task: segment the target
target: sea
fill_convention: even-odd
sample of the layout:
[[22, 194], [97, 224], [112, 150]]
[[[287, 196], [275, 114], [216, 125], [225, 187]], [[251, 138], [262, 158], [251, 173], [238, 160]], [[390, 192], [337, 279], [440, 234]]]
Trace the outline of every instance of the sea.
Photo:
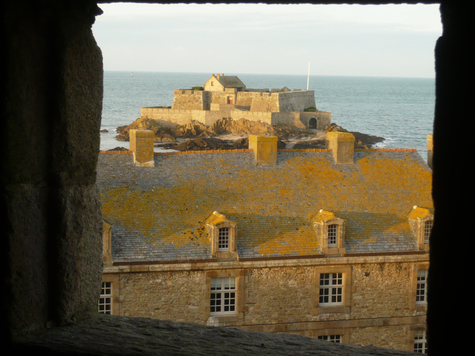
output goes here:
[[[280, 89], [284, 87], [292, 89], [307, 89], [307, 78], [310, 90], [315, 90], [316, 109], [331, 112], [332, 121], [347, 130], [383, 137], [386, 139], [375, 147], [381, 148], [416, 148], [423, 159], [427, 161], [426, 136], [433, 133], [433, 126], [435, 95], [435, 79], [431, 78], [360, 77], [342, 76], [273, 75], [267, 74], [248, 74], [232, 73], [240, 78], [248, 88], [259, 88]], [[189, 89], [194, 86], [202, 86], [212, 73], [129, 72], [121, 71], [104, 71], [104, 92], [101, 128], [108, 131], [101, 133], [101, 151], [118, 147], [129, 148], [129, 143], [116, 140], [116, 127], [128, 125], [140, 117], [140, 108], [150, 106], [172, 106], [174, 89]]]

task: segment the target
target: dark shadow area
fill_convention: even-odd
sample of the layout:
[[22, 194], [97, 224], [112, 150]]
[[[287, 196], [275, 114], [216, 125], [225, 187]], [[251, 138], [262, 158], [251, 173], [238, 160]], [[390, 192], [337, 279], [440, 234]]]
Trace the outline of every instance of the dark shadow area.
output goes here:
[[[5, 347], [17, 353], [26, 349], [31, 353], [105, 355], [137, 354], [206, 355], [222, 352], [238, 354], [334, 354], [338, 351], [342, 355], [401, 355], [409, 353], [344, 345], [324, 344], [312, 339], [290, 335], [242, 333], [233, 329], [210, 328], [140, 319], [96, 317], [101, 277], [101, 210], [98, 192], [95, 185], [102, 97], [102, 57], [91, 31], [91, 26], [100, 10], [94, 0], [68, 0], [46, 1], [7, 0], [2, 5], [3, 13], [4, 54], [2, 110], [3, 131], [1, 207], [4, 224], [1, 249], [1, 330], [7, 340]], [[473, 309], [467, 302], [455, 309], [452, 302], [464, 300], [453, 288], [466, 285], [473, 266], [471, 244], [473, 229], [462, 217], [473, 216], [475, 192], [470, 168], [473, 143], [469, 133], [459, 130], [471, 125], [475, 92], [474, 40], [475, 36], [475, 4], [472, 0], [442, 1], [441, 9], [443, 32], [435, 47], [436, 93], [433, 163], [433, 194], [435, 217], [431, 238], [428, 303], [428, 334], [430, 355], [466, 354], [472, 335]], [[406, 1], [314, 1], [320, 4], [333, 3], [376, 4], [401, 3], [439, 3], [434, 1]], [[455, 329], [457, 341], [448, 335]], [[20, 341], [26, 334], [39, 331]]]

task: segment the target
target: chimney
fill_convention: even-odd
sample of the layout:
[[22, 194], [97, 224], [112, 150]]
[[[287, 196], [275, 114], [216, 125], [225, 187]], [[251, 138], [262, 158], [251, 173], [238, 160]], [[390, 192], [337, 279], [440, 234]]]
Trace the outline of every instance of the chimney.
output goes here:
[[153, 147], [154, 139], [154, 135], [153, 131], [149, 130], [135, 130], [133, 129], [129, 131], [130, 148], [133, 152], [135, 166], [154, 167], [154, 151]]
[[427, 135], [427, 160], [428, 166], [432, 169], [433, 169], [432, 165], [433, 155], [433, 136], [434, 135], [431, 134]]
[[220, 76], [219, 72], [216, 77], [219, 82]]
[[255, 160], [256, 165], [276, 165], [277, 161], [277, 144], [278, 138], [275, 136], [265, 136], [249, 135], [249, 148], [253, 149]]
[[326, 135], [327, 147], [332, 150], [335, 161], [338, 164], [354, 164], [354, 146], [355, 138], [353, 134], [345, 132], [328, 132]]

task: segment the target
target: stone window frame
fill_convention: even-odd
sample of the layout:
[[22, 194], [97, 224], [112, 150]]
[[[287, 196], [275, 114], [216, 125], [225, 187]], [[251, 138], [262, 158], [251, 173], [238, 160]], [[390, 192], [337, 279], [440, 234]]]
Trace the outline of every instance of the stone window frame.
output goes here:
[[[220, 219], [216, 222], [208, 222], [206, 225], [208, 231], [211, 247], [211, 255], [215, 257], [219, 260], [224, 260], [229, 261], [238, 259], [236, 244], [237, 230], [237, 224], [225, 218], [225, 216], [215, 212], [213, 214], [219, 215]], [[228, 242], [229, 247], [226, 251], [219, 248], [219, 230], [223, 228], [228, 228], [229, 230]]]
[[[315, 267], [312, 296], [313, 303], [312, 312], [313, 315], [332, 313], [344, 313], [349, 314], [351, 310], [352, 300], [352, 296], [354, 289], [352, 282], [352, 268], [349, 264], [348, 266], [334, 266], [330, 267], [326, 266], [319, 266]], [[342, 303], [335, 305], [330, 304], [320, 305], [320, 275], [328, 273], [342, 273], [343, 281], [343, 292]]]
[[434, 216], [431, 214], [427, 216], [419, 219], [418, 219], [416, 224], [417, 226], [417, 233], [416, 231], [418, 247], [422, 250], [429, 251], [429, 241], [428, 237], [426, 240], [426, 223], [431, 222], [433, 227]]
[[417, 301], [417, 293], [419, 281], [418, 282], [419, 271], [424, 270], [428, 273], [429, 267], [429, 262], [424, 262], [420, 263], [417, 263], [413, 265], [411, 280], [412, 284], [411, 291], [411, 297], [410, 304], [413, 311], [427, 313], [427, 278], [426, 281], [426, 285], [425, 290], [426, 292], [425, 297], [425, 301]]
[[[203, 299], [202, 310], [204, 310], [203, 315], [204, 324], [218, 326], [235, 325], [244, 321], [244, 314], [245, 310], [244, 305], [244, 297], [245, 293], [244, 280], [244, 269], [232, 269], [230, 270], [211, 270], [205, 272], [205, 281], [203, 284]], [[236, 309], [234, 314], [229, 313], [217, 314], [212, 314], [210, 306], [211, 292], [211, 282], [212, 278], [224, 278], [226, 277], [231, 277], [235, 278], [235, 294], [236, 299], [235, 303]]]
[[[111, 285], [111, 315], [120, 315], [120, 279], [118, 274], [103, 274], [102, 279], [102, 283], [110, 283]], [[99, 301], [98, 299], [98, 303], [99, 305]]]
[[111, 242], [112, 238], [112, 225], [105, 220], [104, 219], [102, 220], [103, 224], [103, 232], [102, 230], [103, 238], [103, 244], [102, 259], [103, 265], [108, 265], [108, 266], [112, 265], [113, 262], [112, 257], [112, 246]]
[[[330, 255], [341, 255], [346, 253], [346, 250], [344, 242], [345, 238], [345, 221], [342, 219], [336, 217], [325, 221], [318, 221], [314, 222], [317, 234], [320, 238], [320, 248], [323, 254]], [[335, 247], [329, 247], [328, 239], [330, 226], [334, 226], [335, 224], [337, 227], [337, 241]]]
[[414, 205], [411, 211], [408, 215], [409, 220], [413, 233], [416, 237], [417, 245], [420, 250], [426, 251], [430, 250], [429, 240], [427, 235], [426, 224], [430, 222], [432, 223], [431, 231], [432, 229], [434, 220], [433, 209], [421, 207]]

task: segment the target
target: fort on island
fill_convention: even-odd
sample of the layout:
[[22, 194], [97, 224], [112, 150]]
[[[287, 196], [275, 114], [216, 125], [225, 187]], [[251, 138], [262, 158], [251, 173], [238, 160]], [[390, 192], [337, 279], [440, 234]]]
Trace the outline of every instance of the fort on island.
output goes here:
[[285, 87], [281, 89], [250, 89], [236, 76], [229, 76], [222, 74], [212, 74], [210, 78], [205, 82], [203, 87], [194, 87], [190, 89], [175, 89], [172, 107], [141, 107], [141, 118], [157, 120], [164, 126], [173, 124], [182, 125], [195, 121], [210, 126], [220, 119], [225, 118], [231, 118], [235, 120], [244, 119], [251, 121], [259, 121], [272, 125], [287, 124], [304, 129], [321, 129], [331, 123], [331, 112], [316, 110], [315, 95], [313, 90], [290, 90]]

